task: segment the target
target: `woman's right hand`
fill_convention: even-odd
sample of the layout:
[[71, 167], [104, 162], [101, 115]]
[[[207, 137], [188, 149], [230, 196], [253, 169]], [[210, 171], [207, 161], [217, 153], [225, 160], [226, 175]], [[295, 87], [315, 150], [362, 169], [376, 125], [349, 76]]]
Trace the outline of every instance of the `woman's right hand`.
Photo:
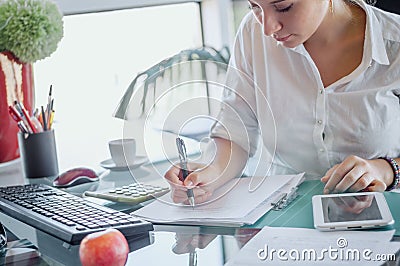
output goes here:
[[203, 203], [210, 199], [214, 191], [218, 186], [216, 181], [218, 178], [218, 171], [214, 166], [210, 165], [204, 165], [196, 163], [188, 163], [189, 175], [183, 181], [181, 168], [177, 165], [173, 165], [165, 174], [164, 178], [165, 177], [169, 183], [171, 188], [171, 195], [173, 202], [180, 203], [189, 204], [187, 193], [188, 188], [192, 188], [195, 200], [195, 204]]
[[209, 164], [189, 163], [188, 162], [189, 174], [185, 180], [183, 180], [179, 165], [174, 165], [165, 173], [165, 177], [170, 184], [171, 188], [171, 195], [173, 202], [180, 203], [189, 204], [187, 193], [187, 189], [192, 188], [195, 200], [195, 204], [203, 203], [209, 200], [216, 188], [218, 188], [229, 180], [240, 175], [245, 167], [248, 157], [248, 153], [236, 144], [228, 140], [220, 138], [213, 138], [212, 142], [215, 146], [215, 156]]

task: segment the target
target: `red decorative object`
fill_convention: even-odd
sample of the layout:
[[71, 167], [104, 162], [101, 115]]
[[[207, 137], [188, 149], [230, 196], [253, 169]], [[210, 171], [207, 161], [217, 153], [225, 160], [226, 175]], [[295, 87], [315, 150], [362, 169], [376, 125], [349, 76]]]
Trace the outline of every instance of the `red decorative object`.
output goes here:
[[8, 106], [13, 104], [15, 100], [23, 103], [27, 111], [32, 115], [32, 109], [34, 105], [34, 92], [33, 71], [32, 64], [24, 63], [20, 62], [11, 52], [4, 51], [0, 53], [0, 163], [10, 161], [19, 157], [17, 134], [19, 130], [16, 122], [11, 117], [8, 112]]

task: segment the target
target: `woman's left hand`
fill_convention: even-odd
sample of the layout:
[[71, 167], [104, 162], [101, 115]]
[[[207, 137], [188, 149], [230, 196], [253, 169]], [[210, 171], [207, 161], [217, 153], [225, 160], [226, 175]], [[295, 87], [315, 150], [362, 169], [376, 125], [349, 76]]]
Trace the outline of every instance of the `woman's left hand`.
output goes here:
[[326, 183], [324, 190], [324, 194], [333, 193], [351, 192], [366, 191], [376, 191], [383, 192], [393, 180], [393, 173], [390, 165], [384, 159], [375, 159], [369, 160], [354, 156], [349, 156], [341, 163], [334, 166], [328, 170], [324, 177], [320, 178], [322, 182]]

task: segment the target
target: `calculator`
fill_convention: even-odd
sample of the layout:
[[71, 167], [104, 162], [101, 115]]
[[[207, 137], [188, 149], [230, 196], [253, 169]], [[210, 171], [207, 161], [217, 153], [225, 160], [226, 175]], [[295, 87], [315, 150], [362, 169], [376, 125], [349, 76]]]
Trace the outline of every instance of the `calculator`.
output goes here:
[[84, 192], [83, 196], [93, 197], [118, 202], [126, 203], [134, 205], [159, 197], [169, 192], [169, 188], [157, 185], [138, 183], [134, 183], [120, 187], [102, 191], [88, 191]]

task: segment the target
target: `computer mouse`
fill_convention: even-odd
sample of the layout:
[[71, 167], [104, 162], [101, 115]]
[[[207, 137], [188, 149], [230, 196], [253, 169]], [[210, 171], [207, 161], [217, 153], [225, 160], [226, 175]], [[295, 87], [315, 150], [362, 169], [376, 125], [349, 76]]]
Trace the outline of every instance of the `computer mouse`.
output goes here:
[[70, 187], [85, 183], [98, 181], [99, 179], [95, 171], [89, 168], [81, 167], [77, 167], [79, 168], [74, 168], [67, 171], [61, 174], [53, 181], [53, 185], [56, 187]]

